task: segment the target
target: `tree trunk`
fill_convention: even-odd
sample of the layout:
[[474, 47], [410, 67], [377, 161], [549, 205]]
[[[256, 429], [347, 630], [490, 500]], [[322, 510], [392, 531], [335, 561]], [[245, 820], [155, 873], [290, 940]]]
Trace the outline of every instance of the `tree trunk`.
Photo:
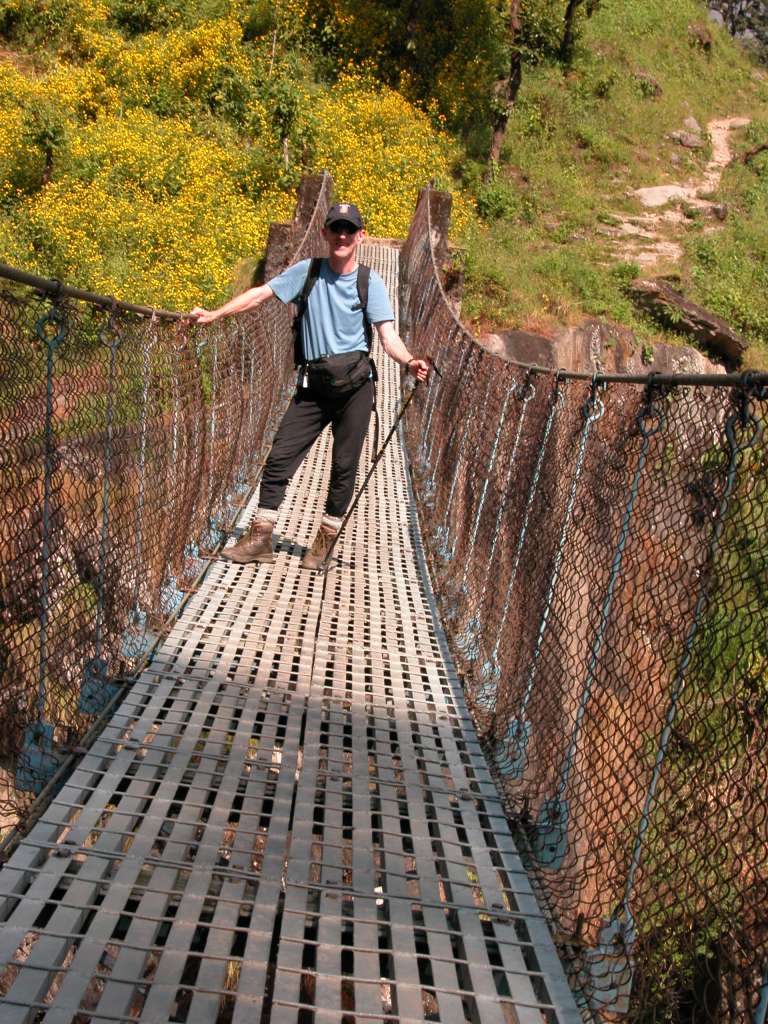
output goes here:
[[486, 181], [490, 179], [499, 160], [508, 125], [508, 121], [521, 85], [522, 73], [522, 59], [517, 44], [521, 26], [520, 14], [521, 0], [510, 0], [507, 25], [507, 42], [509, 50], [509, 69], [507, 74], [498, 78], [494, 84], [493, 93], [492, 136], [487, 170], [485, 175]]
[[575, 36], [575, 17], [577, 9], [581, 4], [583, 0], [568, 0], [564, 18], [564, 30], [559, 53], [559, 58], [560, 62], [566, 69], [570, 67], [572, 61], [573, 55]]

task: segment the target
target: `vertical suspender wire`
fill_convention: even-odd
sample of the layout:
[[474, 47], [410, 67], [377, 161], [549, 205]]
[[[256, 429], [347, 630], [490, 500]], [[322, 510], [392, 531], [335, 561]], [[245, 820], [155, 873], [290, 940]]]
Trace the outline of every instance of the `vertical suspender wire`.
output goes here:
[[[561, 376], [558, 371], [555, 380], [550, 407], [527, 497], [523, 518], [505, 594], [505, 600], [498, 626], [494, 646], [488, 659], [483, 665], [481, 671], [481, 686], [477, 695], [482, 706], [489, 709], [495, 697], [496, 683], [500, 676], [498, 654], [517, 576], [518, 569], [528, 529], [530, 514], [537, 491], [548, 442], [555, 416], [563, 403], [563, 393], [560, 388]], [[502, 491], [503, 498], [497, 517], [483, 590], [478, 607], [481, 612], [490, 581], [492, 560], [501, 530], [506, 500], [511, 482], [520, 433], [516, 437]]]
[[[142, 390], [138, 465], [139, 471], [139, 483], [137, 499], [136, 516], [135, 574], [132, 600], [124, 646], [124, 653], [131, 658], [137, 657], [145, 647], [143, 640], [139, 640], [137, 634], [142, 631], [146, 638], [146, 613], [141, 611], [140, 593], [142, 581], [144, 577], [143, 562], [144, 516], [146, 497], [147, 427], [151, 362], [151, 354], [157, 342], [157, 318], [154, 310], [147, 328], [147, 338], [142, 349]], [[137, 633], [132, 635], [131, 630]]]
[[[466, 592], [472, 553], [476, 544], [477, 534], [491, 475], [495, 465], [500, 439], [505, 424], [510, 395], [517, 389], [509, 388], [505, 394], [501, 412], [485, 471], [482, 489], [470, 530], [469, 548], [464, 557], [464, 566], [457, 594], [457, 601], [444, 613], [446, 618], [450, 620], [458, 614], [459, 601]], [[460, 635], [457, 641], [457, 646], [463, 650], [465, 643], [464, 636]], [[518, 425], [518, 434], [524, 416], [526, 405], [524, 403]]]
[[499, 769], [505, 776], [516, 779], [520, 777], [525, 769], [531, 727], [526, 718], [527, 708], [532, 695], [537, 675], [542, 647], [559, 578], [578, 488], [586, 456], [587, 446], [592, 426], [601, 418], [604, 412], [604, 405], [599, 395], [596, 378], [593, 379], [589, 395], [583, 406], [583, 424], [580, 436], [578, 455], [569, 490], [541, 618], [529, 669], [528, 677], [518, 716], [510, 721], [506, 734], [497, 746], [497, 761]]
[[[182, 388], [186, 382], [180, 381], [176, 371], [173, 375], [174, 391], [171, 444], [171, 483], [170, 492], [178, 502], [179, 492], [179, 456], [182, 410]], [[160, 613], [164, 616], [172, 615], [181, 602], [183, 596], [177, 585], [177, 579], [171, 561], [167, 561], [161, 585], [159, 599]], [[202, 339], [194, 347], [194, 358], [199, 368], [202, 352], [208, 341]], [[198, 450], [199, 440], [197, 433], [199, 429], [199, 423], [197, 419], [193, 425], [195, 435], [192, 440], [192, 450]], [[192, 344], [185, 331], [182, 343], [184, 347]], [[182, 359], [181, 366], [186, 367], [188, 359]], [[179, 365], [177, 358], [174, 362], [174, 372]], [[187, 450], [185, 454], [187, 463], [191, 454]]]
[[214, 525], [213, 518], [213, 485], [216, 453], [215, 449], [217, 429], [217, 403], [218, 395], [217, 390], [219, 358], [219, 339], [218, 335], [214, 338], [213, 347], [213, 354], [211, 370], [211, 382], [210, 401], [211, 405], [209, 435], [209, 457], [208, 490], [206, 505], [206, 535], [205, 542], [206, 546], [216, 547], [210, 543]]
[[540, 863], [556, 869], [560, 867], [567, 847], [568, 805], [565, 796], [578, 748], [581, 729], [591, 695], [606, 631], [610, 618], [616, 585], [621, 574], [624, 554], [634, 514], [634, 510], [652, 439], [664, 426], [663, 412], [654, 404], [654, 391], [652, 382], [647, 389], [643, 404], [637, 416], [637, 424], [642, 442], [621, 525], [595, 635], [588, 658], [585, 679], [557, 789], [553, 799], [544, 802], [539, 813], [536, 834], [532, 842], [532, 851]]
[[[672, 684], [663, 727], [659, 738], [652, 775], [640, 817], [625, 888], [623, 907], [627, 920], [631, 922], [631, 900], [636, 875], [640, 865], [644, 839], [647, 832], [664, 761], [686, 679], [702, 617], [708, 601], [712, 570], [719, 548], [731, 499], [737, 480], [739, 458], [742, 453], [752, 447], [760, 435], [760, 424], [750, 413], [748, 393], [741, 391], [738, 397], [739, 407], [727, 418], [725, 432], [730, 454], [725, 486], [718, 508], [710, 542], [706, 565], [702, 573], [691, 622]], [[627, 940], [632, 943], [634, 930], [631, 925]], [[737, 431], [742, 435], [737, 439]]]
[[55, 772], [58, 762], [54, 752], [54, 725], [46, 720], [48, 664], [49, 659], [47, 646], [50, 609], [51, 515], [52, 483], [55, 460], [55, 450], [53, 429], [55, 352], [66, 337], [66, 324], [63, 311], [57, 304], [55, 295], [52, 306], [38, 319], [35, 330], [38, 338], [46, 347], [46, 399], [44, 433], [44, 463], [41, 554], [40, 559], [40, 619], [37, 697], [37, 719], [26, 727], [16, 762], [15, 783], [17, 790], [39, 794]]
[[[139, 450], [139, 488], [137, 501], [136, 524], [136, 560], [137, 568], [141, 566], [143, 558], [143, 519], [146, 491], [147, 420], [150, 371], [150, 355], [156, 340], [156, 319], [154, 311], [149, 326], [149, 337], [142, 350], [142, 389], [140, 439]], [[137, 572], [133, 601], [134, 609], [138, 609], [138, 596], [140, 581], [140, 568]]]
[[[51, 500], [54, 459], [53, 420], [54, 403], [53, 394], [53, 385], [55, 362], [55, 352], [66, 336], [66, 328], [63, 311], [54, 304], [39, 320], [36, 326], [37, 337], [46, 345], [46, 406], [44, 432], [44, 481], [42, 531], [40, 609], [40, 632], [37, 711], [39, 723], [43, 722], [45, 716], [47, 663], [48, 659], [47, 638], [50, 593], [51, 525]], [[49, 328], [53, 328], [53, 334], [49, 333]]]
[[[455, 552], [455, 541], [450, 543], [452, 533], [450, 520], [454, 498], [459, 477], [459, 467], [463, 458], [469, 432], [465, 423], [457, 455], [455, 469], [442, 524], [435, 532], [435, 539], [437, 546], [437, 552], [444, 561], [451, 561]], [[483, 401], [483, 411], [487, 411], [488, 399], [493, 379], [492, 375], [488, 374]]]
[[[434, 434], [430, 442], [430, 431], [435, 411], [437, 407], [439, 389], [435, 389], [433, 393], [428, 394], [426, 400], [419, 449], [420, 454], [419, 461], [422, 471], [431, 462], [431, 451], [434, 440]], [[461, 353], [460, 358], [462, 362], [466, 356], [466, 348]], [[459, 367], [459, 376], [461, 371], [461, 367]]]
[[759, 990], [759, 1000], [754, 1019], [754, 1024], [765, 1024], [768, 1019], [768, 965], [766, 965], [763, 974], [762, 983]]
[[[528, 405], [536, 393], [530, 372], [521, 388], [512, 387], [506, 393], [499, 424], [494, 441], [479, 503], [473, 524], [470, 545], [470, 549], [474, 549], [480, 521], [489, 484], [496, 460], [500, 439], [506, 418], [509, 399], [513, 395], [521, 400], [521, 408], [502, 493], [506, 494], [508, 484], [516, 462], [516, 458]], [[457, 646], [470, 661], [477, 659], [479, 652], [477, 634], [479, 630], [480, 612], [484, 600], [504, 508], [502, 502], [496, 521], [488, 564], [475, 615], [471, 618], [464, 631], [457, 639]], [[466, 591], [470, 560], [466, 557], [460, 590], [460, 594]]]
[[99, 342], [109, 350], [109, 370], [107, 387], [106, 425], [102, 469], [103, 473], [101, 503], [101, 526], [100, 530], [97, 578], [97, 601], [94, 644], [94, 655], [85, 665], [78, 707], [82, 713], [92, 715], [99, 714], [113, 694], [114, 689], [107, 679], [107, 662], [102, 656], [104, 618], [106, 599], [106, 572], [107, 544], [110, 524], [111, 468], [114, 425], [114, 400], [116, 365], [116, 354], [122, 340], [115, 321], [116, 305], [113, 300], [113, 307], [99, 333]]
[[[448, 447], [446, 443], [440, 450], [437, 455], [429, 477], [425, 482], [424, 489], [426, 500], [431, 503], [436, 489], [436, 475], [442, 458]], [[463, 346], [460, 353], [459, 364], [457, 368], [456, 375], [457, 379], [461, 380], [464, 370], [464, 365], [470, 351], [470, 346]], [[428, 465], [432, 463], [434, 445], [438, 434], [436, 428], [429, 446], [429, 454], [427, 458]], [[436, 394], [433, 410], [436, 408], [438, 397]], [[450, 374], [450, 368], [445, 371]], [[436, 392], [441, 389], [435, 389]]]
[[[726, 422], [725, 432], [730, 454], [725, 486], [718, 510], [691, 622], [673, 681], [664, 723], [657, 747], [652, 775], [639, 821], [622, 901], [610, 919], [601, 928], [595, 947], [586, 951], [586, 962], [591, 975], [592, 1002], [602, 1009], [616, 1013], [627, 1013], [633, 982], [634, 965], [632, 953], [636, 938], [636, 928], [631, 904], [636, 874], [640, 865], [643, 846], [667, 749], [699, 626], [708, 598], [710, 571], [717, 553], [732, 492], [735, 485], [739, 455], [753, 444], [759, 433], [759, 426], [747, 413], [745, 395], [742, 391], [742, 409], [732, 414]], [[750, 423], [753, 431], [743, 444], [736, 441], [735, 430], [739, 422], [743, 430]], [[765, 1005], [768, 1010], [768, 991]]]
[[105, 586], [107, 543], [110, 520], [111, 471], [112, 448], [114, 425], [114, 395], [116, 364], [116, 354], [121, 342], [120, 334], [115, 325], [114, 309], [109, 315], [106, 326], [99, 333], [100, 342], [109, 348], [109, 369], [106, 416], [106, 435], [103, 459], [103, 472], [101, 514], [101, 526], [99, 546], [98, 579], [98, 594], [94, 666], [101, 662], [103, 621], [105, 604]]

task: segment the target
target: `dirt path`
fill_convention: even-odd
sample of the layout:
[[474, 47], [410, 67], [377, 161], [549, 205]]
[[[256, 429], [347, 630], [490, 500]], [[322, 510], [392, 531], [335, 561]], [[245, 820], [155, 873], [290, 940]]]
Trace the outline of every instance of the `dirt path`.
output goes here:
[[680, 261], [683, 254], [680, 226], [687, 220], [681, 205], [701, 211], [712, 216], [716, 222], [724, 216], [724, 211], [710, 197], [718, 187], [725, 167], [731, 159], [729, 132], [748, 125], [749, 119], [741, 117], [714, 119], [706, 127], [711, 140], [712, 156], [701, 178], [684, 185], [672, 184], [639, 188], [632, 193], [649, 212], [621, 219], [604, 229], [604, 233], [615, 240], [614, 254], [616, 259], [635, 262], [646, 270], [660, 264]]

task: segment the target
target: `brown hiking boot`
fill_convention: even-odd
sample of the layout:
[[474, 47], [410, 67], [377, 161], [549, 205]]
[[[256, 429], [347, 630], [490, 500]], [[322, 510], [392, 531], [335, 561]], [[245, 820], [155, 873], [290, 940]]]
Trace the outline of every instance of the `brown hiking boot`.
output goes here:
[[338, 531], [331, 527], [321, 525], [310, 548], [305, 553], [300, 564], [303, 569], [317, 570], [323, 568], [332, 568], [336, 563], [336, 558], [325, 560]]
[[275, 561], [275, 555], [273, 551], [273, 525], [270, 521], [262, 520], [255, 520], [247, 534], [243, 536], [237, 544], [220, 550], [221, 557], [239, 564], [247, 564], [255, 562], [271, 563]]

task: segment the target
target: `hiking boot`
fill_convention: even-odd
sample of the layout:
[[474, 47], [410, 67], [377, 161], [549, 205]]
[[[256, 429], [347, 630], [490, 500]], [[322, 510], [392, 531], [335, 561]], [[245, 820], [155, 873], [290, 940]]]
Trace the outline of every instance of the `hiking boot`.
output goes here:
[[301, 561], [301, 567], [305, 569], [316, 570], [323, 568], [329, 569], [335, 565], [337, 560], [331, 557], [326, 563], [325, 559], [338, 532], [335, 528], [325, 525], [321, 525], [310, 548], [305, 553]]
[[273, 523], [265, 520], [255, 520], [247, 534], [242, 537], [238, 543], [233, 546], [222, 549], [220, 553], [223, 558], [239, 564], [247, 564], [255, 562], [271, 563], [275, 561], [275, 555], [273, 551]]

